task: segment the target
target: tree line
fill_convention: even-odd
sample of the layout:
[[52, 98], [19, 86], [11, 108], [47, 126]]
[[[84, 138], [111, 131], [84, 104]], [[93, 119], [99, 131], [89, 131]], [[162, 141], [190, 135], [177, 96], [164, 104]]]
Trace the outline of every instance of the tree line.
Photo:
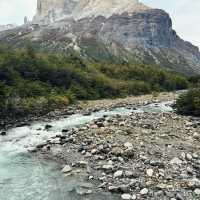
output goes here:
[[68, 56], [43, 53], [38, 53], [30, 46], [24, 49], [10, 49], [6, 46], [0, 45], [0, 112], [2, 117], [8, 116], [9, 114], [13, 116], [24, 115], [28, 113], [40, 113], [47, 112], [52, 109], [63, 107], [77, 100], [83, 100], [122, 97], [129, 95], [137, 95], [163, 91], [170, 91], [188, 88], [189, 83], [187, 78], [181, 75], [152, 66], [132, 64], [118, 64], [96, 63], [90, 63], [82, 59], [78, 56], [72, 55]]

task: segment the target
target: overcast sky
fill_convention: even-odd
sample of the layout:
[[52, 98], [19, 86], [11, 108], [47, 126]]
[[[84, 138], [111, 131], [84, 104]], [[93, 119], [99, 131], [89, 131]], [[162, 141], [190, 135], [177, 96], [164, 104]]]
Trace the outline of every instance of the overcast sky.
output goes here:
[[[145, 3], [145, 4], [155, 8], [161, 8], [167, 11], [171, 16], [173, 20], [173, 27], [182, 38], [186, 40], [190, 41], [194, 44], [200, 46], [200, 0], [140, 0]], [[34, 14], [36, 10], [36, 4], [37, 0], [0, 0], [0, 24], [4, 24], [13, 23], [22, 24], [24, 16], [28, 16], [30, 20]]]

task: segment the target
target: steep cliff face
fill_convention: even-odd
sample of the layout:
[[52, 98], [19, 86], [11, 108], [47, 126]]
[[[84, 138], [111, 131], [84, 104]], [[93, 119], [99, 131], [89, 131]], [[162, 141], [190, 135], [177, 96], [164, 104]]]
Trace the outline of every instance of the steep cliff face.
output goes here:
[[93, 17], [102, 16], [109, 17], [113, 15], [114, 14], [121, 14], [125, 12], [129, 12], [131, 13], [135, 11], [141, 11], [149, 9], [149, 8], [141, 3], [137, 0], [102, 0], [49, 0], [38, 0], [37, 5], [37, 12], [35, 18], [34, 16], [34, 21], [40, 22], [43, 23], [47, 23], [51, 22], [53, 16], [54, 21], [58, 20], [63, 17], [66, 17], [75, 19], [79, 19], [88, 17], [92, 18]]
[[[46, 23], [38, 23], [35, 21], [31, 24], [12, 30], [0, 33], [0, 41], [6, 42], [16, 46], [23, 46], [25, 41], [30, 40], [37, 46], [37, 49], [45, 51], [68, 53], [74, 52], [88, 60], [103, 62], [134, 62], [152, 64], [171, 69], [175, 71], [189, 75], [190, 74], [200, 73], [200, 56], [199, 49], [188, 42], [183, 41], [172, 28], [172, 22], [170, 17], [165, 11], [157, 9], [151, 9], [145, 6], [136, 0], [66, 0], [62, 1], [54, 0], [55, 4], [51, 4], [57, 10], [57, 14], [53, 21], [49, 20], [49, 13], [46, 17], [47, 11], [52, 8], [44, 9], [46, 4], [39, 5], [37, 16], [40, 20], [46, 20]], [[50, 0], [41, 0], [41, 2], [46, 2]], [[60, 16], [62, 19], [57, 18], [60, 11]]]
[[53, 22], [52, 19], [55, 20], [57, 18], [58, 18], [63, 15], [64, 12], [65, 0], [37, 0], [37, 12], [34, 18], [34, 21], [38, 22], [44, 20], [45, 18], [49, 18], [49, 21], [47, 22]]
[[145, 10], [149, 9], [148, 7], [141, 3], [137, 0], [109, 0], [105, 1], [99, 0], [79, 0], [78, 4], [77, 4], [72, 13], [74, 19], [79, 19], [87, 17], [93, 18], [91, 17], [103, 16], [107, 18], [113, 15], [114, 14], [121, 14], [125, 12], [131, 13]]

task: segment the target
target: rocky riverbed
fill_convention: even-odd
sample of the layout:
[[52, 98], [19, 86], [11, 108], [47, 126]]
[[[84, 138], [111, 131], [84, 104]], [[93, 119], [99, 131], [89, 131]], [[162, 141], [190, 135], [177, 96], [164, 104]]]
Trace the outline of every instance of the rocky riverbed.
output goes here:
[[[55, 160], [60, 163], [63, 176], [73, 176], [79, 174], [90, 182], [98, 184], [96, 189], [101, 189], [118, 195], [123, 199], [148, 199], [177, 200], [200, 199], [200, 119], [192, 117], [178, 115], [173, 112], [152, 112], [133, 112], [138, 106], [145, 106], [154, 102], [154, 107], [164, 100], [171, 101], [175, 99], [178, 94], [169, 93], [162, 94], [155, 98], [150, 95], [139, 97], [133, 97], [125, 99], [96, 101], [83, 103], [79, 106], [83, 108], [81, 112], [88, 115], [101, 109], [112, 111], [115, 107], [123, 107], [134, 110], [129, 115], [122, 115], [104, 116], [82, 126], [70, 129], [64, 129], [56, 136], [37, 146], [37, 149], [31, 149], [42, 157]], [[89, 195], [93, 193], [93, 190], [86, 187], [86, 190], [79, 192], [83, 195]]]
[[4, 119], [0, 118], [0, 130], [5, 130], [14, 127], [20, 127], [24, 126], [29, 125], [33, 122], [39, 121], [43, 121], [56, 120], [61, 118], [70, 116], [77, 113], [83, 113], [84, 115], [88, 115], [92, 112], [96, 112], [103, 109], [110, 110], [111, 108], [120, 107], [131, 105], [135, 106], [140, 105], [146, 105], [153, 102], [173, 100], [177, 97], [177, 93], [161, 93], [158, 98], [156, 98], [151, 95], [145, 95], [134, 97], [120, 98], [109, 100], [109, 99], [93, 101], [83, 101], [77, 102], [77, 103], [62, 109], [57, 109], [53, 111], [46, 114], [41, 114], [39, 113], [34, 115], [30, 114], [28, 114], [25, 116], [19, 116], [3, 118]]

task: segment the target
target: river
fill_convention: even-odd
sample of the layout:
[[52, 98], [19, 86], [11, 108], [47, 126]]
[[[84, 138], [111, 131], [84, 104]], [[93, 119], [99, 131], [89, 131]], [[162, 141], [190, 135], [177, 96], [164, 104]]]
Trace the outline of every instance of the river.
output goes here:
[[[56, 163], [51, 161], [42, 160], [35, 155], [30, 154], [27, 150], [34, 147], [39, 144], [56, 135], [61, 133], [62, 129], [77, 127], [92, 121], [92, 120], [100, 118], [105, 115], [112, 116], [117, 114], [120, 115], [128, 115], [133, 112], [170, 112], [173, 110], [169, 105], [170, 101], [157, 104], [152, 104], [134, 109], [130, 109], [123, 107], [107, 111], [102, 110], [98, 112], [95, 112], [88, 116], [77, 114], [72, 115], [69, 117], [53, 121], [49, 121], [33, 122], [30, 126], [26, 126], [9, 129], [6, 136], [0, 136], [0, 200], [82, 200], [116, 200], [120, 198], [100, 190], [88, 196], [80, 196], [77, 192], [78, 189], [85, 185], [89, 184], [81, 177], [64, 177], [60, 170], [60, 166]], [[48, 131], [44, 128], [47, 123], [54, 127]]]

